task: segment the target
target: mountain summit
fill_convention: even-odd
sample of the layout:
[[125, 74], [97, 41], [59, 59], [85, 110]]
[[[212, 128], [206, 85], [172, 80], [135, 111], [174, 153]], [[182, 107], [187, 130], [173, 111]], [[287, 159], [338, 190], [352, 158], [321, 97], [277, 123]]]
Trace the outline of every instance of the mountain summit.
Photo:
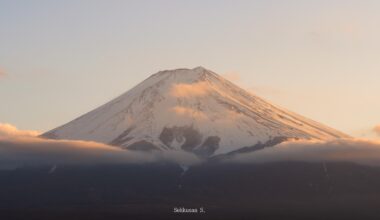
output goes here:
[[46, 133], [42, 136], [49, 138], [97, 141], [134, 150], [182, 150], [195, 153], [206, 157], [234, 152], [280, 142], [289, 138], [308, 139], [319, 139], [323, 140], [348, 137], [345, 134], [274, 105], [240, 88], [217, 74], [202, 67], [191, 69], [181, 69], [161, 71], [153, 75], [122, 95], [98, 108], [68, 123]]

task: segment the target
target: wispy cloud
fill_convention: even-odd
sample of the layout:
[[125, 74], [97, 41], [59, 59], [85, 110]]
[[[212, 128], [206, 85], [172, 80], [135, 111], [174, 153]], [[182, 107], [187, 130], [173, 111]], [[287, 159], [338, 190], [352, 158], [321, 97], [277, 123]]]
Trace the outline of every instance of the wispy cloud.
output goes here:
[[36, 136], [40, 134], [42, 132], [30, 130], [20, 130], [16, 127], [13, 125], [5, 123], [0, 123], [0, 138], [3, 137], [21, 137], [19, 136], [25, 137]]
[[209, 88], [206, 82], [198, 82], [194, 83], [188, 83], [190, 84], [182, 83], [173, 85], [170, 91], [170, 94], [175, 97], [191, 97], [204, 96], [208, 94], [209, 90]]
[[19, 166], [52, 165], [76, 165], [107, 164], [138, 163], [151, 162], [154, 158], [150, 155], [124, 150], [98, 143], [93, 142], [57, 140], [50, 140], [34, 137], [21, 137], [17, 138], [0, 139], [0, 168], [15, 168]]
[[374, 127], [373, 130], [379, 137], [380, 135], [380, 125], [378, 125]]
[[181, 106], [175, 106], [175, 107], [171, 109], [174, 113], [178, 115], [183, 117], [187, 117], [196, 119], [203, 120], [207, 119], [207, 117], [203, 112], [195, 110], [195, 109], [185, 107]]
[[192, 154], [184, 152], [165, 152], [147, 153], [127, 150], [101, 143], [85, 141], [57, 140], [50, 140], [37, 137], [35, 133], [28, 131], [20, 131], [13, 126], [9, 125], [2, 125], [2, 130], [4, 135], [0, 136], [0, 169], [13, 169], [22, 166], [57, 165], [91, 165], [114, 164], [135, 164], [150, 163], [160, 161], [166, 161], [175, 162], [184, 165], [191, 165], [200, 162], [198, 158]]
[[5, 70], [0, 67], [0, 79], [6, 76], [7, 75], [5, 71]]
[[264, 163], [284, 161], [295, 161], [318, 162], [330, 161], [341, 162], [352, 162], [360, 164], [380, 166], [380, 141], [374, 141], [362, 139], [336, 139], [338, 140], [324, 141], [310, 141], [306, 140], [298, 141], [291, 141], [282, 143], [273, 147], [266, 148], [252, 153], [237, 155], [228, 162], [249, 163]]
[[313, 27], [311, 27], [309, 32], [306, 33], [306, 38], [311, 42], [316, 44], [319, 46], [325, 45], [328, 46], [335, 45], [338, 43], [351, 43], [360, 39], [360, 37], [364, 35], [362, 26], [355, 20], [336, 20], [332, 19], [327, 22], [316, 23]]

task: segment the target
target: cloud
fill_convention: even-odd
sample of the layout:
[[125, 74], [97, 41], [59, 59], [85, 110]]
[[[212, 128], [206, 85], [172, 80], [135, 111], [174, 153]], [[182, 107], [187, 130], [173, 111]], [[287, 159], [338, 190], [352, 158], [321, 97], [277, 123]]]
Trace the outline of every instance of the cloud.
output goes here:
[[209, 87], [207, 83], [205, 82], [198, 82], [194, 83], [190, 83], [188, 84], [184, 83], [174, 84], [170, 91], [170, 94], [175, 97], [192, 97], [203, 96], [207, 95], [209, 91]]
[[0, 79], [6, 76], [7, 75], [4, 69], [0, 68]]
[[328, 141], [304, 140], [284, 142], [273, 147], [269, 147], [252, 153], [237, 155], [227, 161], [229, 162], [248, 163], [264, 163], [286, 161], [322, 162], [326, 161], [329, 162], [352, 162], [360, 164], [380, 166], [380, 141], [373, 141], [362, 139], [338, 139], [334, 140]]
[[200, 162], [196, 156], [185, 152], [164, 152], [148, 153], [128, 150], [99, 143], [94, 142], [80, 141], [56, 140], [48, 140], [36, 137], [24, 137], [20, 138], [6, 138], [0, 139], [0, 169], [12, 169], [23, 166], [54, 165], [93, 165], [116, 164], [136, 164], [151, 163], [161, 161], [166, 161], [178, 163], [182, 165], [192, 165]]
[[14, 126], [10, 124], [2, 123], [0, 123], [0, 138], [3, 137], [11, 137], [18, 136], [16, 137], [25, 136], [36, 136], [40, 134], [42, 132], [37, 131], [27, 130], [20, 130], [18, 129]]
[[339, 40], [341, 41], [347, 39], [354, 39], [361, 34], [362, 30], [361, 29], [361, 25], [358, 24], [357, 21], [351, 20], [338, 21], [336, 20], [329, 20], [329, 22], [327, 23], [320, 23], [315, 25], [315, 27], [311, 28], [309, 32], [307, 32], [307, 37], [311, 40], [316, 43], [326, 43], [332, 40]]
[[193, 118], [203, 120], [207, 119], [207, 117], [203, 112], [195, 110], [195, 109], [183, 107], [184, 106], [176, 106], [170, 109], [178, 115]]
[[[128, 150], [96, 142], [82, 141], [58, 140], [51, 140], [29, 135], [28, 131], [21, 131], [17, 130], [9, 135], [0, 136], [0, 169], [14, 169], [18, 167], [27, 166], [56, 165], [93, 165], [116, 164], [134, 164], [151, 163], [161, 161], [165, 161], [177, 163], [188, 166], [201, 162], [195, 155], [185, 152], [162, 152], [148, 153]], [[7, 125], [2, 128], [7, 127], [6, 131], [14, 131], [14, 126]]]
[[374, 127], [373, 130], [376, 134], [380, 136], [380, 125], [378, 125]]
[[70, 141], [45, 140], [41, 138], [33, 137], [25, 137], [21, 138], [0, 139], [0, 168], [15, 168], [21, 166], [50, 165], [74, 165], [109, 164], [132, 163], [137, 163], [150, 162], [153, 160], [152, 156], [120, 149], [102, 144], [92, 142]]

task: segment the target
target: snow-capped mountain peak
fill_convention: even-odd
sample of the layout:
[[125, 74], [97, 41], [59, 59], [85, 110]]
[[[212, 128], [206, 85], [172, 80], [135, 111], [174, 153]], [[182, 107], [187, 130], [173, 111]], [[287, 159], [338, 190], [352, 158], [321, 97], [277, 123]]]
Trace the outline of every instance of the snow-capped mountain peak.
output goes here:
[[63, 139], [88, 140], [101, 142], [135, 150], [182, 150], [195, 153], [204, 156], [209, 156], [233, 152], [243, 148], [270, 142], [276, 138], [291, 138], [324, 139], [347, 137], [347, 135], [276, 106], [240, 88], [217, 74], [202, 67], [197, 67], [193, 69], [181, 69], [161, 71], [151, 76], [127, 92], [102, 106], [66, 124], [44, 134], [44, 137]]

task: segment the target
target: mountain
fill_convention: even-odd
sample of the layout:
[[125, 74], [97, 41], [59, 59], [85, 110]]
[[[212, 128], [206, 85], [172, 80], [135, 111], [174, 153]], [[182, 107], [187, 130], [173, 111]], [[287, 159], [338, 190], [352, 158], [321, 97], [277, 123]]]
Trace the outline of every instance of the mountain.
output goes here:
[[318, 139], [323, 140], [348, 137], [347, 135], [270, 103], [242, 89], [213, 72], [201, 67], [191, 69], [178, 69], [158, 72], [122, 95], [92, 111], [68, 123], [41, 135], [46, 138], [96, 141], [134, 150], [182, 150], [195, 153], [206, 157], [260, 148], [273, 145], [290, 138], [305, 139]]

